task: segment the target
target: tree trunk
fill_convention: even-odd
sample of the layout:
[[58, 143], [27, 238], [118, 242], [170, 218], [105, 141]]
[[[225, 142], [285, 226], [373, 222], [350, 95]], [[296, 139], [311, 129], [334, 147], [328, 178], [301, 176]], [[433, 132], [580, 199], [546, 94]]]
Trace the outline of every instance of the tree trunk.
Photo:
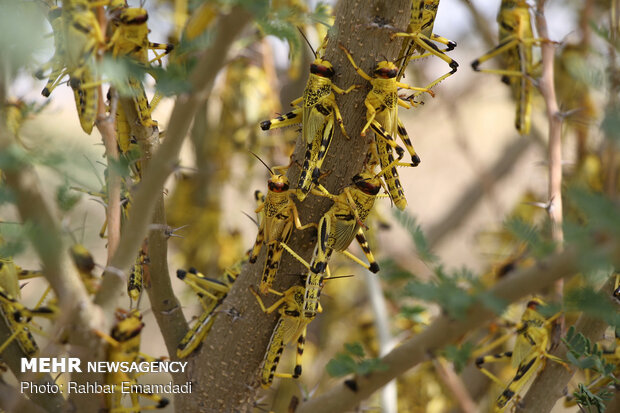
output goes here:
[[[189, 367], [193, 393], [189, 397], [176, 399], [176, 411], [215, 412], [242, 412], [251, 410], [259, 383], [259, 368], [278, 317], [277, 313], [265, 315], [247, 288], [257, 286], [263, 269], [266, 248], [263, 248], [256, 264], [247, 264], [225, 300], [210, 332], [199, 351], [191, 358]], [[373, 138], [370, 133], [364, 138], [359, 135], [366, 120], [364, 100], [371, 86], [356, 73], [338, 46], [339, 42], [350, 50], [358, 65], [370, 74], [379, 60], [396, 60], [402, 40], [391, 40], [390, 35], [395, 31], [404, 31], [410, 18], [411, 0], [361, 2], [354, 0], [341, 0], [336, 7], [336, 22], [330, 31], [325, 59], [331, 62], [336, 72], [333, 82], [343, 89], [357, 83], [363, 87], [347, 95], [336, 97], [350, 139], [344, 138], [338, 126], [321, 171], [329, 174], [320, 181], [332, 193], [336, 194], [351, 183], [351, 178], [362, 170], [367, 151]], [[273, 288], [282, 292], [294, 285], [303, 283], [303, 277], [286, 276], [292, 274], [305, 274], [305, 268], [289, 255], [284, 254]], [[331, 201], [311, 195], [302, 203], [297, 203], [302, 223], [317, 222], [331, 205]], [[311, 230], [294, 232], [288, 244], [309, 262], [316, 240], [316, 232]], [[297, 142], [288, 176], [291, 183], [296, 184], [305, 150], [305, 144], [300, 138]], [[242, 315], [236, 320], [221, 312], [234, 308]], [[266, 306], [275, 301], [275, 295], [266, 298]]]

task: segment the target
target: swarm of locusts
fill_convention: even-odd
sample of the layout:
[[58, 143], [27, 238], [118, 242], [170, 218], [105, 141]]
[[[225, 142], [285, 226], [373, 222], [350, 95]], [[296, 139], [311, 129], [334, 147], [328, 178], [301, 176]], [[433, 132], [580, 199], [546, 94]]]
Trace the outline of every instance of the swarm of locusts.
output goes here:
[[[34, 76], [47, 81], [41, 93], [45, 98], [52, 98], [59, 87], [67, 85], [72, 89], [80, 125], [85, 133], [90, 135], [99, 117], [114, 119], [119, 157], [127, 169], [123, 175], [121, 194], [121, 216], [123, 223], [131, 213], [131, 189], [140, 182], [142, 174], [140, 146], [131, 132], [129, 109], [134, 111], [141, 126], [157, 131], [157, 123], [151, 116], [153, 108], [160, 99], [159, 94], [149, 101], [138, 72], [153, 73], [153, 64], [161, 65], [162, 58], [173, 49], [173, 45], [156, 43], [149, 41], [148, 14], [143, 7], [129, 7], [125, 0], [90, 1], [86, 0], [64, 0], [62, 4], [41, 2], [52, 30], [54, 53], [50, 59], [35, 70]], [[20, 303], [20, 281], [41, 277], [43, 272], [20, 269], [10, 256], [0, 259], [0, 313], [9, 336], [0, 343], [0, 355], [10, 348], [16, 348], [26, 358], [39, 357], [39, 348], [35, 335], [44, 333], [35, 319], [58, 319], [60, 305], [49, 286], [33, 308], [28, 308]], [[95, 331], [106, 343], [108, 361], [138, 362], [159, 360], [140, 352], [141, 332], [144, 326], [138, 306], [144, 284], [148, 279], [148, 247], [146, 243], [136, 253], [135, 264], [127, 278], [127, 293], [130, 299], [130, 310], [117, 310], [115, 322], [110, 332]], [[132, 394], [129, 408], [122, 400], [121, 385], [126, 384], [137, 384], [137, 374], [116, 372], [105, 374], [105, 382], [114, 392], [106, 395], [106, 411], [129, 412], [162, 408], [169, 403], [167, 398], [148, 393]], [[69, 252], [88, 294], [93, 297], [99, 289], [101, 279], [95, 275], [96, 264], [90, 252], [76, 241]], [[13, 134], [18, 137], [21, 124], [28, 113], [38, 111], [36, 107], [17, 101], [11, 107], [7, 121]], [[113, 59], [135, 69], [109, 79], [101, 71], [101, 62], [106, 59]], [[89, 194], [107, 206], [107, 190], [105, 184], [99, 192], [73, 187], [71, 189]], [[107, 25], [101, 26], [96, 10], [104, 12]], [[106, 237], [107, 223], [103, 223], [99, 236]], [[120, 99], [126, 100], [128, 105], [122, 106]]]
[[[380, 270], [366, 237], [367, 219], [379, 199], [386, 198], [401, 211], [408, 205], [397, 167], [417, 167], [422, 163], [397, 110], [414, 108], [418, 95], [435, 95], [434, 87], [457, 72], [459, 64], [448, 55], [458, 44], [433, 32], [440, 0], [413, 0], [407, 31], [392, 30], [391, 41], [402, 43], [397, 60], [379, 60], [369, 74], [357, 65], [366, 57], [353, 55], [343, 43], [334, 48], [357, 73], [356, 85], [336, 85], [333, 80], [338, 70], [324, 55], [330, 37], [326, 34], [312, 61], [303, 95], [291, 103], [293, 110], [258, 124], [263, 132], [300, 124], [301, 139], [305, 149], [297, 182], [291, 182], [285, 174], [291, 165], [271, 167], [256, 155], [270, 173], [266, 192], [254, 191], [258, 229], [254, 244], [218, 277], [209, 277], [196, 268], [180, 269], [175, 273], [191, 290], [202, 311], [180, 342], [173, 357], [181, 359], [192, 356], [208, 334], [244, 265], [262, 266], [260, 281], [249, 290], [264, 314], [280, 314], [262, 361], [258, 380], [264, 389], [271, 386], [275, 377], [295, 379], [302, 375], [302, 358], [308, 325], [323, 311], [320, 300], [323, 287], [332, 277], [329, 264], [335, 250], [374, 274]], [[53, 33], [54, 55], [33, 74], [48, 81], [40, 93], [48, 99], [61, 84], [72, 88], [80, 126], [89, 135], [101, 116], [114, 119], [119, 154], [128, 171], [122, 176], [121, 203], [121, 226], [132, 213], [132, 191], [142, 178], [143, 149], [132, 132], [131, 118], [141, 126], [157, 133], [158, 123], [150, 116], [161, 97], [157, 92], [150, 101], [136, 69], [155, 78], [165, 56], [175, 51], [172, 44], [150, 42], [147, 11], [141, 7], [129, 7], [125, 0], [64, 0], [61, 5], [50, 2], [47, 15]], [[564, 361], [548, 353], [551, 340], [550, 326], [561, 314], [545, 317], [540, 309], [546, 305], [541, 298], [532, 297], [514, 329], [494, 341], [477, 346], [473, 352], [480, 371], [503, 388], [492, 409], [499, 413], [518, 400], [518, 393], [548, 360], [565, 365]], [[499, 44], [470, 64], [475, 71], [498, 74], [509, 87], [516, 104], [515, 127], [520, 134], [529, 134], [535, 65], [533, 48], [546, 40], [534, 37], [530, 7], [525, 0], [502, 0], [497, 20], [499, 24]], [[35, 319], [57, 319], [60, 305], [48, 288], [32, 309], [20, 303], [20, 281], [41, 277], [42, 272], [21, 269], [10, 256], [0, 258], [0, 314], [8, 335], [0, 343], [0, 355], [13, 345], [28, 359], [40, 353], [35, 336], [42, 332]], [[337, 129], [353, 144], [362, 137], [353, 136], [337, 102], [342, 94], [357, 93], [366, 81], [370, 88], [360, 109], [366, 120], [359, 135], [374, 135], [362, 167], [339, 193], [330, 193], [321, 181], [327, 175], [323, 165]], [[139, 308], [144, 287], [148, 287], [150, 258], [147, 240], [135, 254], [135, 263], [127, 277], [128, 310], [118, 310], [112, 331], [96, 333], [106, 341], [109, 361], [159, 361], [140, 352], [140, 333], [144, 326]], [[138, 383], [135, 374], [107, 374], [105, 382], [120, 389], [106, 398], [106, 411], [133, 412], [162, 408], [168, 404], [167, 398], [148, 393], [133, 395], [130, 408], [121, 400], [120, 383]], [[414, 86], [401, 82], [408, 64], [435, 57], [444, 61], [448, 71], [425, 86]], [[69, 252], [88, 294], [96, 295], [101, 279], [94, 275], [95, 260], [85, 247], [76, 241]], [[305, 266], [304, 283], [279, 292], [273, 288], [283, 254], [289, 254]], [[186, 23], [182, 35], [191, 40], [210, 25], [218, 11], [206, 1], [191, 18], [174, 15]], [[302, 222], [298, 209], [310, 196], [330, 199], [332, 206], [315, 222]], [[317, 236], [310, 263], [288, 244], [295, 231], [315, 231]], [[25, 115], [33, 109], [20, 100], [7, 103], [7, 124], [16, 138]], [[517, 372], [507, 384], [482, 365], [508, 358]], [[112, 58], [134, 69], [108, 79], [101, 72], [101, 61]], [[278, 365], [286, 345], [296, 343], [296, 358], [292, 372], [278, 372]], [[71, 189], [91, 195], [107, 206], [107, 189], [105, 183], [97, 193], [76, 186]], [[489, 352], [516, 335], [513, 350], [488, 356]], [[481, 69], [479, 65], [496, 56], [505, 58], [497, 69]], [[228, 76], [236, 80], [234, 70], [246, 70], [245, 59], [230, 64]], [[347, 250], [355, 238], [366, 259], [357, 257]], [[101, 26], [97, 11], [105, 13], [107, 25]], [[607, 355], [617, 363], [619, 341], [615, 351]], [[613, 294], [620, 297], [620, 275]], [[99, 235], [106, 238], [107, 225], [105, 221]], [[165, 227], [168, 237], [174, 236], [174, 230]], [[263, 302], [266, 297], [273, 301], [269, 306]], [[240, 91], [232, 96], [236, 99], [245, 92]]]

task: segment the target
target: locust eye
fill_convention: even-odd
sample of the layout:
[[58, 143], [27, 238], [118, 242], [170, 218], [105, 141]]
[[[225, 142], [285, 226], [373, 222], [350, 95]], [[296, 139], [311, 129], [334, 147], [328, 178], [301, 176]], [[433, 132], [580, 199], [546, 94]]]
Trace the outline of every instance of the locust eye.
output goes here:
[[322, 64], [312, 63], [310, 67], [310, 71], [311, 73], [322, 77], [331, 78], [333, 77], [335, 73], [332, 67], [328, 66]]
[[536, 310], [539, 308], [540, 304], [540, 302], [532, 300], [527, 303], [527, 308], [529, 309]]
[[395, 68], [390, 68], [383, 67], [375, 69], [374, 73], [375, 73], [376, 77], [388, 79], [395, 78], [397, 75], [398, 70]]
[[352, 180], [357, 187], [363, 192], [369, 195], [375, 195], [381, 190], [381, 185], [377, 185], [359, 175], [355, 175]]
[[289, 184], [286, 182], [275, 182], [270, 180], [268, 183], [268, 188], [270, 191], [278, 193], [286, 191], [289, 189]]

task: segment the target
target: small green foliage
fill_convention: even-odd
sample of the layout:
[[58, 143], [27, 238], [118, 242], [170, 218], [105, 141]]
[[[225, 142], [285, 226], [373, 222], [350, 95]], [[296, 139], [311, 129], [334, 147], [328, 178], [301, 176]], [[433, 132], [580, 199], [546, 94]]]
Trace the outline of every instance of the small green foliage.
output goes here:
[[5, 171], [20, 169], [30, 162], [27, 154], [21, 146], [14, 144], [3, 149], [0, 153], [0, 170]]
[[[616, 367], [615, 363], [607, 363], [603, 355], [603, 351], [598, 344], [592, 342], [581, 333], [575, 333], [575, 327], [571, 326], [567, 332], [566, 337], [562, 339], [568, 350], [567, 355], [567, 359], [570, 363], [583, 370], [588, 369], [599, 374], [597, 381], [604, 379], [610, 379], [612, 383], [617, 381], [613, 374]], [[584, 385], [580, 383], [573, 394], [578, 404], [587, 412], [605, 412], [605, 401], [613, 395], [603, 388], [596, 392]]]
[[616, 145], [620, 143], [620, 107], [608, 107], [605, 112], [605, 115], [601, 125], [601, 127], [607, 137], [616, 143]]
[[581, 333], [575, 334], [575, 329], [572, 325], [567, 332], [566, 337], [562, 339], [568, 349], [567, 358], [570, 363], [581, 369], [588, 369], [593, 370], [604, 376], [611, 376], [616, 366], [611, 363], [607, 363], [603, 357], [603, 350], [595, 343], [593, 343]]
[[415, 323], [421, 324], [426, 322], [424, 315], [426, 312], [426, 307], [416, 305], [414, 306], [403, 305], [400, 309], [400, 315], [411, 321]]
[[463, 284], [467, 285], [467, 279], [463, 273], [452, 274], [448, 274], [443, 271], [442, 267], [436, 268], [436, 279], [427, 283], [416, 280], [412, 280], [406, 285], [404, 290], [407, 295], [427, 301], [433, 301], [440, 305], [445, 312], [452, 317], [457, 319], [462, 318], [466, 315], [467, 309], [474, 303], [475, 298], [463, 288]]
[[[12, 77], [17, 74], [19, 68], [27, 66], [31, 63], [33, 55], [42, 49], [44, 45], [44, 34], [43, 30], [46, 26], [44, 17], [41, 8], [37, 2], [31, 2], [15, 0], [0, 0], [0, 48], [2, 51], [2, 58], [3, 64], [2, 71], [5, 76]], [[4, 82], [9, 79], [1, 79]]]
[[509, 304], [501, 298], [494, 295], [488, 291], [482, 291], [476, 296], [482, 302], [485, 307], [491, 310], [498, 315], [502, 314]]
[[579, 289], [573, 290], [567, 293], [565, 301], [568, 308], [582, 311], [594, 317], [602, 319], [610, 325], [614, 327], [620, 326], [620, 315], [617, 311], [615, 306], [610, 300], [606, 293], [599, 292], [588, 286], [585, 286]]
[[384, 280], [388, 282], [395, 282], [412, 279], [414, 276], [412, 273], [401, 267], [392, 259], [386, 259], [379, 262], [381, 270], [378, 274]]
[[349, 374], [366, 375], [374, 371], [380, 371], [384, 370], [388, 367], [377, 358], [364, 359], [365, 353], [361, 344], [357, 342], [345, 344], [345, 353], [340, 353], [336, 354], [335, 358], [330, 360], [326, 367], [328, 374], [333, 377], [341, 377]]
[[71, 191], [71, 186], [66, 180], [65, 183], [57, 187], [56, 194], [56, 198], [58, 205], [59, 209], [64, 212], [67, 212], [73, 209], [73, 208], [81, 198], [79, 194], [72, 190]]
[[460, 373], [467, 364], [470, 358], [472, 352], [475, 347], [473, 343], [469, 342], [464, 342], [460, 347], [452, 345], [449, 345], [444, 348], [443, 353], [444, 357], [449, 361], [453, 362], [456, 372]]
[[433, 254], [422, 230], [420, 226], [418, 225], [415, 217], [403, 211], [396, 210], [394, 213], [394, 217], [409, 234], [414, 243], [419, 257], [423, 261], [429, 264], [437, 263], [439, 260], [437, 256]]
[[593, 192], [577, 187], [571, 187], [567, 192], [568, 197], [583, 214], [590, 231], [596, 231], [602, 234], [608, 234], [616, 238], [620, 238], [620, 214], [618, 214], [617, 206], [614, 201], [600, 193]]
[[553, 243], [543, 238], [539, 229], [535, 226], [518, 218], [506, 220], [505, 224], [506, 228], [518, 239], [524, 242], [528, 245], [528, 249], [534, 257], [541, 258], [549, 255], [556, 249]]
[[608, 391], [602, 391], [597, 394], [592, 393], [587, 387], [580, 383], [579, 382], [577, 390], [574, 391], [573, 395], [577, 402], [584, 412], [601, 413], [606, 411], [605, 401], [610, 399], [613, 395], [613, 393]]
[[309, 14], [308, 19], [311, 21], [319, 23], [324, 25], [327, 27], [331, 27], [328, 22], [330, 18], [331, 12], [331, 7], [325, 3], [319, 2], [316, 6], [314, 11]]
[[0, 222], [0, 257], [12, 257], [17, 255], [24, 251], [26, 243], [24, 231], [25, 231], [25, 225], [13, 222]]

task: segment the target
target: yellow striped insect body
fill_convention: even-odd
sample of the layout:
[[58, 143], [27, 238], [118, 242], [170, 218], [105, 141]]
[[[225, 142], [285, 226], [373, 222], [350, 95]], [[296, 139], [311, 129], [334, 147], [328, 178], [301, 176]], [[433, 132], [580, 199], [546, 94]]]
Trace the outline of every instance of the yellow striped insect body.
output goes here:
[[289, 182], [285, 175], [275, 174], [270, 168], [271, 177], [268, 182], [268, 192], [264, 200], [254, 212], [262, 214], [259, 230], [257, 237], [249, 258], [250, 263], [255, 263], [263, 244], [266, 244], [268, 249], [265, 261], [259, 289], [262, 294], [266, 294], [272, 284], [278, 269], [283, 251], [282, 243], [287, 242], [295, 226], [300, 231], [317, 225], [312, 222], [302, 226], [295, 203], [292, 198], [293, 191], [289, 189]]
[[[284, 248], [308, 269], [305, 288], [303, 310], [305, 317], [314, 317], [318, 309], [320, 295], [326, 278], [329, 278], [328, 262], [334, 250], [341, 252], [350, 259], [374, 273], [378, 272], [379, 268], [370, 249], [362, 228], [364, 222], [371, 210], [381, 186], [380, 180], [367, 170], [353, 177], [353, 183], [336, 196], [331, 194], [321, 186], [313, 191], [316, 195], [328, 197], [334, 201], [332, 207], [323, 215], [318, 225], [318, 239], [310, 265], [289, 247], [283, 243]], [[355, 237], [369, 262], [367, 264], [346, 250]]]
[[81, 244], [73, 244], [71, 247], [69, 252], [88, 293], [92, 295], [96, 293], [99, 287], [97, 278], [92, 273], [95, 267], [94, 259], [90, 252]]
[[[371, 77], [358, 67], [347, 49], [340, 45], [342, 49], [358, 74], [371, 83], [372, 87], [365, 100], [367, 122], [361, 131], [362, 137], [370, 127], [375, 133], [376, 156], [380, 162], [381, 171], [378, 175], [385, 175], [389, 193], [396, 206], [400, 209], [405, 209], [406, 203], [395, 166], [416, 166], [420, 163], [420, 159], [415, 150], [402, 123], [398, 117], [398, 105], [410, 109], [410, 104], [399, 98], [397, 92], [399, 87], [426, 92], [433, 95], [429, 89], [413, 87], [396, 81], [398, 69], [392, 62], [384, 61], [378, 63]], [[411, 157], [411, 164], [400, 162], [404, 154], [403, 150], [395, 141], [393, 137], [399, 135]], [[396, 150], [398, 158], [394, 159], [392, 155], [392, 148]]]
[[548, 353], [547, 348], [550, 343], [549, 325], [559, 314], [547, 319], [538, 311], [541, 306], [545, 305], [541, 299], [535, 298], [528, 302], [527, 307], [522, 316], [521, 321], [517, 328], [518, 335], [513, 351], [476, 359], [476, 366], [488, 377], [501, 386], [505, 385], [496, 376], [480, 366], [486, 362], [495, 362], [505, 358], [510, 358], [512, 364], [517, 370], [514, 377], [495, 402], [494, 412], [503, 412], [515, 395], [528, 383], [540, 366], [544, 364], [547, 359], [566, 365], [562, 360]]
[[[0, 346], [0, 354], [14, 341], [18, 344], [24, 355], [28, 358], [34, 357], [38, 352], [38, 346], [34, 338], [31, 333], [29, 324], [33, 317], [54, 318], [58, 311], [53, 307], [39, 307], [35, 309], [29, 309], [16, 300], [16, 298], [9, 293], [2, 287], [0, 287], [0, 318], [2, 318], [7, 328], [11, 333]], [[4, 275], [8, 275], [8, 271], [14, 271], [5, 261], [2, 266], [0, 274]], [[17, 278], [16, 274], [12, 275]]]
[[247, 257], [244, 258], [225, 270], [220, 279], [213, 279], [206, 277], [192, 268], [188, 271], [180, 270], [177, 271], [177, 277], [181, 279], [185, 282], [198, 294], [203, 308], [203, 312], [192, 327], [180, 342], [177, 348], [177, 357], [181, 358], [185, 358], [198, 348], [208, 333], [215, 319], [217, 309], [224, 299], [238, 276], [244, 263], [247, 262]]
[[52, 28], [52, 33], [54, 40], [54, 54], [51, 59], [40, 68], [35, 75], [38, 79], [43, 79], [45, 70], [51, 70], [47, 83], [41, 93], [43, 96], [48, 97], [53, 89], [60, 83], [66, 74], [65, 61], [65, 55], [64, 46], [65, 48], [63, 14], [61, 7], [52, 7], [48, 13], [47, 18]]
[[[522, 134], [529, 133], [531, 121], [532, 77], [534, 68], [533, 59], [533, 45], [544, 41], [534, 37], [529, 6], [525, 0], [502, 0], [497, 19], [499, 26], [499, 44], [487, 53], [472, 62], [472, 68], [477, 71], [502, 75], [502, 80], [511, 86], [513, 97], [516, 101], [516, 112], [515, 127]], [[505, 69], [479, 69], [480, 64], [494, 57], [503, 54]]]
[[[136, 309], [129, 312], [117, 311], [117, 321], [112, 330], [110, 336], [100, 332], [96, 333], [108, 342], [107, 357], [108, 362], [123, 363], [132, 363], [142, 361], [157, 361], [157, 359], [140, 353], [141, 331], [144, 326], [140, 312]], [[144, 410], [157, 409], [162, 408], [169, 404], [169, 400], [156, 394], [132, 391], [130, 395], [131, 401], [131, 407], [123, 407], [121, 403], [121, 386], [137, 384], [134, 373], [118, 371], [114, 372], [111, 371], [105, 374], [105, 382], [117, 391], [106, 395], [106, 408], [110, 411], [122, 413], [138, 412]], [[156, 405], [140, 406], [140, 397], [155, 401]]]
[[398, 117], [398, 105], [407, 108], [412, 108], [409, 103], [398, 97], [398, 88], [402, 88], [425, 92], [434, 95], [432, 91], [426, 88], [413, 87], [395, 80], [398, 70], [394, 63], [387, 61], [382, 61], [378, 63], [371, 77], [358, 67], [350, 53], [344, 46], [339, 45], [358, 74], [370, 83], [372, 87], [365, 100], [367, 122], [362, 129], [361, 133], [364, 137], [370, 126], [384, 140], [398, 151], [398, 146], [392, 137], [399, 135], [411, 157], [412, 166], [417, 166], [420, 160], [413, 147], [405, 129]]
[[149, 258], [143, 246], [140, 250], [127, 281], [127, 290], [130, 300], [131, 305], [135, 304], [137, 309], [143, 288], [145, 267], [149, 265]]
[[[278, 310], [280, 317], [270, 339], [261, 368], [261, 374], [260, 378], [262, 387], [267, 388], [271, 386], [274, 377], [297, 378], [302, 374], [302, 367], [301, 363], [305, 341], [307, 325], [314, 319], [314, 315], [306, 316], [303, 311], [304, 295], [304, 286], [294, 286], [282, 293], [273, 290], [269, 291], [282, 297], [273, 304], [267, 308], [256, 291], [249, 289], [256, 298], [263, 312], [270, 314]], [[292, 374], [276, 373], [278, 363], [286, 345], [293, 342], [297, 343], [296, 363]], [[320, 303], [316, 311], [321, 313]]]
[[342, 130], [343, 135], [348, 136], [345, 129], [340, 111], [336, 102], [334, 93], [345, 94], [355, 89], [357, 85], [352, 86], [344, 91], [331, 82], [335, 72], [331, 63], [318, 56], [311, 65], [309, 78], [303, 96], [290, 103], [295, 106], [303, 105], [290, 112], [273, 119], [261, 122], [261, 129], [266, 130], [302, 123], [302, 133], [306, 147], [302, 169], [298, 182], [296, 195], [299, 200], [303, 201], [311, 189], [313, 181], [317, 180], [321, 174], [320, 170], [333, 137], [336, 121]]
[[67, 71], [70, 77], [69, 84], [73, 90], [81, 126], [86, 133], [90, 134], [94, 125], [96, 118], [98, 91], [96, 87], [98, 83], [95, 72], [95, 56], [97, 47], [105, 43], [103, 35], [96, 17], [90, 7], [88, 0], [73, 0], [66, 3], [62, 9], [63, 39], [65, 43], [63, 49]]
[[381, 165], [381, 171], [376, 176], [383, 177], [389, 196], [396, 207], [401, 210], [405, 209], [407, 205], [407, 201], [398, 175], [397, 166], [411, 166], [410, 164], [400, 162], [405, 153], [399, 145], [397, 151], [398, 157], [394, 159], [392, 146], [382, 139], [375, 139], [375, 144], [371, 146], [366, 164], [368, 170], [373, 171], [376, 165]]
[[[422, 58], [432, 55], [436, 56], [445, 61], [450, 66], [451, 71], [438, 78], [429, 84], [426, 88], [430, 89], [437, 84], [457, 71], [459, 64], [444, 53], [451, 50], [456, 47], [456, 43], [433, 33], [433, 28], [439, 4], [439, 0], [414, 0], [412, 6], [411, 19], [406, 32], [398, 33], [394, 34], [393, 37], [404, 37], [409, 39], [403, 46], [399, 55], [398, 61], [403, 60], [395, 79], [400, 80], [404, 74], [405, 68], [410, 60]], [[433, 42], [441, 43], [447, 46], [445, 50], [440, 50]], [[414, 51], [418, 52], [418, 56], [412, 56]]]
[[[116, 15], [112, 22], [114, 28], [108, 47], [114, 57], [126, 56], [143, 65], [147, 65], [155, 61], [161, 62], [162, 57], [172, 50], [172, 45], [149, 42], [148, 37], [149, 30], [147, 25], [148, 17], [147, 11], [142, 8], [133, 8], [123, 7], [113, 13]], [[122, 89], [128, 91], [133, 99], [140, 122], [145, 126], [156, 126], [157, 122], [151, 119], [152, 108], [148, 101], [143, 85], [139, 80], [129, 75]], [[148, 50], [163, 50], [162, 55], [155, 52], [156, 57], [149, 61]], [[159, 101], [159, 97], [153, 100]]]

